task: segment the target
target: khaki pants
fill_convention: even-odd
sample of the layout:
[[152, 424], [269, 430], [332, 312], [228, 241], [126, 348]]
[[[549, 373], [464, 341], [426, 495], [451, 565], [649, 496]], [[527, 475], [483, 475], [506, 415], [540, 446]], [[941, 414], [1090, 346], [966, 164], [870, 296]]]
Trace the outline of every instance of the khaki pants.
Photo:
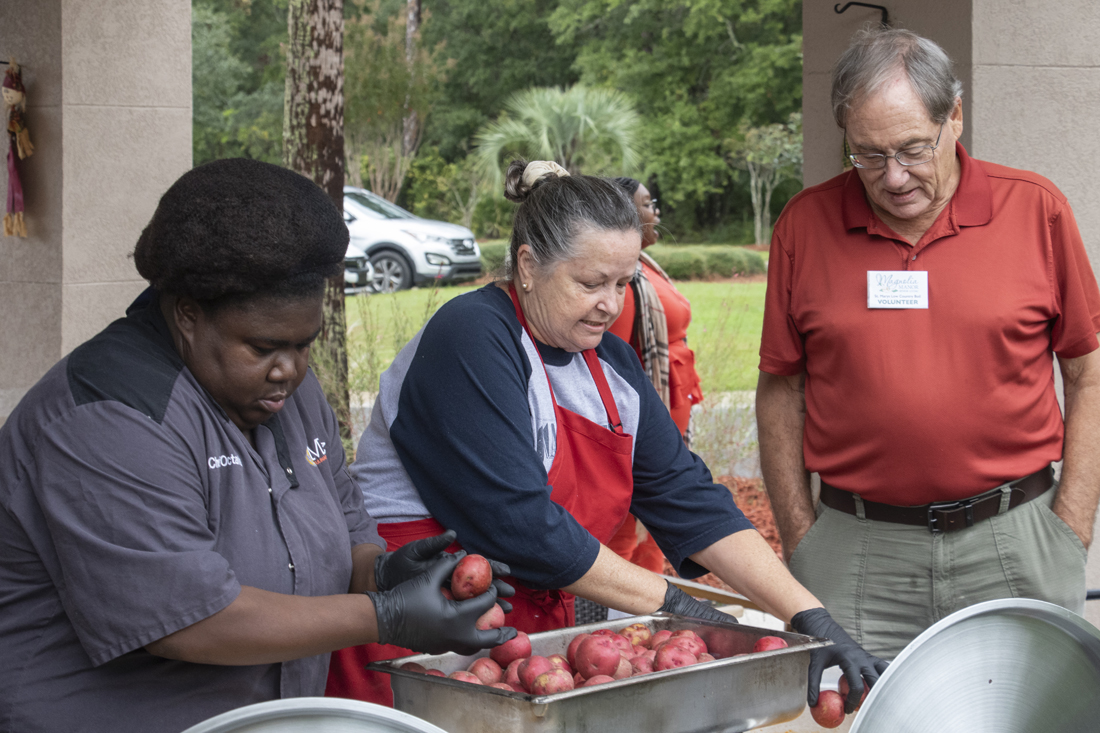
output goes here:
[[1086, 549], [1072, 530], [1051, 509], [1057, 486], [1036, 499], [964, 530], [933, 535], [927, 528], [862, 519], [820, 505], [817, 520], [797, 547], [789, 562], [793, 575], [814, 594], [842, 627], [871, 653], [889, 660], [897, 656], [923, 630], [959, 609], [987, 600], [1015, 597], [1033, 598], [1055, 603], [1081, 615], [1084, 609]]

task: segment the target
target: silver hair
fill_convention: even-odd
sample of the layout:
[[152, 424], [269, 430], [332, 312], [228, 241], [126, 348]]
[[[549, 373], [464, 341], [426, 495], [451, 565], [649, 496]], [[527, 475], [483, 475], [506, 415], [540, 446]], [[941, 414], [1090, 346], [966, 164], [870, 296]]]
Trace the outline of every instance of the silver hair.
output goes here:
[[514, 276], [519, 246], [529, 244], [536, 267], [544, 272], [558, 263], [576, 256], [575, 239], [586, 228], [609, 231], [641, 231], [641, 224], [634, 202], [613, 180], [585, 175], [559, 176], [550, 172], [528, 185], [522, 177], [528, 164], [525, 160], [514, 160], [508, 167], [505, 178], [505, 197], [519, 204], [515, 211], [509, 251], [505, 263], [505, 275], [510, 279]]
[[900, 67], [905, 72], [915, 93], [922, 101], [933, 121], [941, 124], [946, 122], [963, 91], [961, 82], [955, 75], [951, 59], [939, 45], [908, 30], [875, 28], [863, 29], [855, 35], [850, 46], [834, 66], [831, 101], [833, 113], [838, 126], [845, 129], [847, 113], [855, 106], [878, 91]]

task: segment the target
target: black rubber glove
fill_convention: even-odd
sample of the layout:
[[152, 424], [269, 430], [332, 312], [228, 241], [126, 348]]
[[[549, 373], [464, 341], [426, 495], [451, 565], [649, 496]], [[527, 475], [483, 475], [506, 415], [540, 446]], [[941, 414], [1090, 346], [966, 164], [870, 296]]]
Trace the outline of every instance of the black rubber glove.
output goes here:
[[668, 582], [663, 606], [656, 610], [683, 616], [724, 623], [739, 623], [735, 617], [731, 616], [693, 598], [673, 584]]
[[502, 590], [510, 596], [515, 590], [501, 581], [495, 581], [486, 593], [466, 601], [452, 601], [442, 596], [441, 589], [460, 559], [455, 555], [444, 553], [442, 557], [430, 563], [427, 572], [408, 580], [385, 592], [366, 592], [374, 604], [378, 625], [379, 643], [398, 645], [421, 653], [436, 654], [451, 651], [466, 655], [504, 643], [517, 635], [513, 627], [477, 631], [475, 623], [497, 600], [497, 596]]
[[[446, 555], [445, 549], [455, 541], [457, 535], [454, 530], [447, 530], [444, 534], [413, 541], [392, 552], [383, 553], [377, 557], [374, 564], [375, 584], [378, 591], [386, 591], [427, 571], [435, 561]], [[506, 564], [489, 559], [494, 578], [510, 575], [510, 569]], [[501, 592], [504, 588], [511, 589], [507, 584], [501, 583], [498, 587], [498, 595], [510, 597], [515, 592]], [[511, 612], [512, 606], [508, 602], [498, 601], [506, 613]], [[459, 558], [464, 557], [467, 553], [461, 551], [454, 556]]]
[[800, 612], [791, 619], [791, 625], [796, 632], [811, 636], [828, 638], [833, 645], [812, 650], [809, 671], [808, 702], [811, 707], [817, 704], [821, 677], [824, 669], [839, 664], [848, 682], [850, 688], [845, 704], [845, 712], [851, 714], [859, 704], [863, 694], [865, 681], [868, 688], [874, 685], [889, 663], [868, 653], [853, 640], [833, 619], [825, 609], [819, 607]]

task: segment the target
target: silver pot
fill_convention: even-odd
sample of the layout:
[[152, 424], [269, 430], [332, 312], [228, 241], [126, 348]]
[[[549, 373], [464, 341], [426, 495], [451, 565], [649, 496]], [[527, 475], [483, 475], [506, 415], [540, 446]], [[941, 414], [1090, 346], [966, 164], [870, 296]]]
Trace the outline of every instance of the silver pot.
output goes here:
[[1004, 599], [981, 603], [954, 613], [929, 628], [903, 650], [875, 685], [853, 723], [849, 733], [1095, 733], [1100, 730], [1100, 631], [1076, 614], [1054, 604], [1028, 599]]

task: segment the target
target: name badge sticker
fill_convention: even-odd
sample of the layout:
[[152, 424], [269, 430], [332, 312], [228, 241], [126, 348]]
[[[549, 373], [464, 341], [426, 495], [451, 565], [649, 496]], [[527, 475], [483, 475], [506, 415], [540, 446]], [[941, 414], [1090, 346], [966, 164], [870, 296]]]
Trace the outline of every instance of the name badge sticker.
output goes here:
[[928, 271], [867, 271], [868, 309], [929, 309], [928, 280]]

